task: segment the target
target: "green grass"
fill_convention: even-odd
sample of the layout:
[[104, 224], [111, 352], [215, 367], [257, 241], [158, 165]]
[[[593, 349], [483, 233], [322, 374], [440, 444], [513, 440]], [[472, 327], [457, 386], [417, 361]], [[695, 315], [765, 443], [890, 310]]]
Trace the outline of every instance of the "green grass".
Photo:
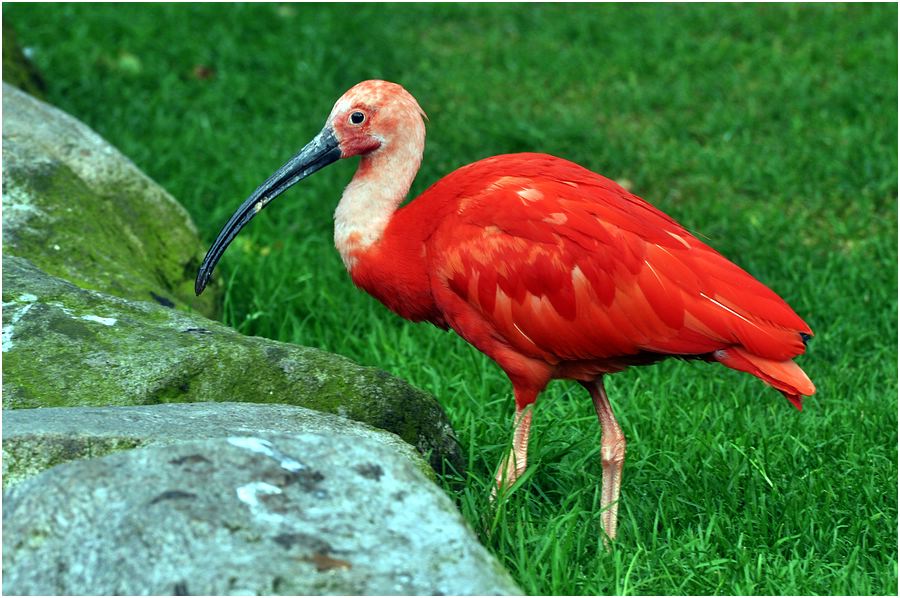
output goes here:
[[[629, 179], [637, 193], [655, 203], [784, 296], [818, 333], [801, 363], [820, 389], [801, 414], [754, 378], [717, 366], [673, 361], [612, 376], [607, 387], [629, 442], [620, 515], [620, 539], [611, 553], [599, 544], [599, 432], [589, 399], [578, 385], [555, 382], [537, 403], [528, 474], [498, 511], [487, 501], [492, 473], [508, 442], [513, 406], [509, 385], [498, 368], [454, 335], [402, 321], [352, 286], [331, 243], [331, 212], [355, 165], [345, 162], [317, 174], [262, 213], [226, 254], [218, 275], [228, 281], [225, 320], [242, 332], [324, 348], [402, 376], [440, 398], [469, 454], [469, 472], [460, 488], [446, 481], [468, 521], [529, 594], [895, 594], [897, 590], [897, 11], [896, 5], [679, 5], [627, 7], [612, 5], [288, 5], [4, 5], [4, 14], [47, 78], [49, 99], [94, 127], [187, 206], [208, 242], [251, 190], [319, 130], [336, 97], [360, 79], [387, 77], [412, 91], [429, 115], [427, 151], [414, 194], [459, 165], [493, 154], [526, 150], [558, 154], [616, 179]], [[193, 75], [198, 64], [213, 70], [210, 79]]]

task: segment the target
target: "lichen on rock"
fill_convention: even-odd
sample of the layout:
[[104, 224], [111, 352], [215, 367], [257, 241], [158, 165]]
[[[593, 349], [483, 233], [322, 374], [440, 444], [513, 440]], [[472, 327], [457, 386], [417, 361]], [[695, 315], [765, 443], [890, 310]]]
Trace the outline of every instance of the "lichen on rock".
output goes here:
[[9, 85], [3, 84], [3, 253], [27, 258], [43, 270], [84, 287], [132, 299], [154, 302], [216, 316], [218, 287], [198, 298], [193, 294], [193, 275], [201, 260], [204, 249], [196, 229], [186, 210], [131, 162], [88, 127], [68, 115]]
[[433, 397], [382, 371], [353, 363], [345, 358], [316, 349], [244, 335], [201, 316], [88, 290], [47, 274], [23, 258], [3, 256], [3, 407], [9, 409], [48, 407], [147, 405], [175, 402], [240, 402], [293, 404], [354, 419], [395, 433], [420, 451], [438, 471], [446, 459], [458, 472], [463, 470], [462, 454], [445, 414]]

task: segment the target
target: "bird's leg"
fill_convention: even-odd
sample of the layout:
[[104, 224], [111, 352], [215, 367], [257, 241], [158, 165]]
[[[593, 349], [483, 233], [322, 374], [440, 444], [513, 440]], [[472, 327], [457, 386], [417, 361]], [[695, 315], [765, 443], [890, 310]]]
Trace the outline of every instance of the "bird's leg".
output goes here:
[[517, 405], [512, 450], [508, 452], [505, 458], [499, 466], [495, 477], [496, 481], [496, 486], [492, 492], [492, 498], [496, 497], [497, 491], [511, 487], [518, 477], [525, 471], [527, 463], [527, 450], [532, 414], [532, 410], [530, 405], [523, 407]]
[[616, 533], [618, 505], [622, 471], [626, 450], [626, 441], [623, 433], [614, 415], [602, 382], [602, 378], [598, 378], [591, 385], [586, 385], [590, 391], [601, 428], [602, 487], [601, 492], [601, 520], [606, 537], [604, 543], [615, 539]]

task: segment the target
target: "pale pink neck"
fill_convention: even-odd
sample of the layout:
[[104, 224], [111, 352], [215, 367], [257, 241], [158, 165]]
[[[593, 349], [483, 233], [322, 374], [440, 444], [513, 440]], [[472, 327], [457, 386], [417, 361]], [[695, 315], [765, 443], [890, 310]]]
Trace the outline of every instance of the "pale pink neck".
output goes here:
[[404, 139], [396, 138], [378, 150], [362, 157], [355, 176], [345, 190], [335, 212], [334, 241], [347, 269], [351, 271], [359, 256], [367, 251], [381, 239], [396, 209], [405, 198], [419, 168], [424, 147], [424, 126], [420, 132], [414, 131]]

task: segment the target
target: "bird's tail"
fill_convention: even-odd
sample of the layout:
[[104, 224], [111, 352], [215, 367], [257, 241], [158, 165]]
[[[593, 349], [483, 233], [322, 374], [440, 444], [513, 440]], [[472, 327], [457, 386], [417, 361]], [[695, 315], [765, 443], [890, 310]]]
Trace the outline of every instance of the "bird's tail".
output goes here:
[[714, 352], [714, 358], [727, 367], [752, 374], [783, 393], [786, 397], [798, 410], [802, 410], [802, 399], [815, 393], [815, 387], [813, 383], [801, 368], [793, 360], [776, 361], [755, 355], [740, 347], [731, 347]]

